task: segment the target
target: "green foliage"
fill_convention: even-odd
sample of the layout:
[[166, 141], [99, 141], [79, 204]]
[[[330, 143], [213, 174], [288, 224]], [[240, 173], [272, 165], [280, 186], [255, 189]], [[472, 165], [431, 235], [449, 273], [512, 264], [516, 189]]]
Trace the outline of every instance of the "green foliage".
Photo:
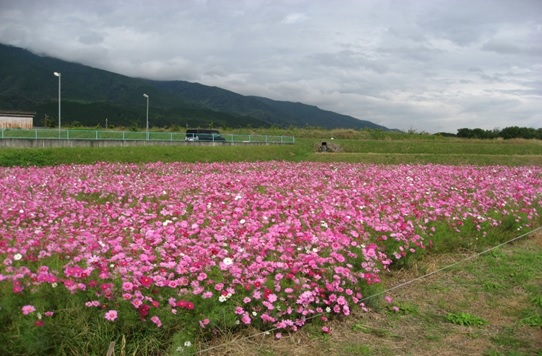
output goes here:
[[489, 291], [496, 290], [496, 289], [500, 289], [502, 288], [502, 284], [494, 282], [485, 282], [484, 284], [484, 288]]
[[369, 284], [365, 283], [360, 287], [363, 297], [361, 301], [369, 308], [375, 310], [379, 310], [383, 307], [384, 301], [383, 294], [385, 287], [382, 283]]
[[527, 307], [523, 310], [523, 315], [525, 315], [519, 322], [520, 325], [524, 325], [534, 327], [542, 327], [542, 295], [537, 295], [530, 298], [529, 301], [531, 305]]
[[0, 151], [0, 166], [9, 167], [19, 166], [23, 167], [28, 166], [47, 166], [56, 164], [58, 161], [55, 160], [52, 150], [44, 149], [36, 150], [38, 149], [6, 149]]
[[523, 325], [531, 326], [532, 327], [542, 327], [542, 315], [534, 315], [530, 316], [521, 320], [520, 319], [520, 324]]
[[356, 323], [352, 328], [352, 330], [358, 332], [360, 331], [367, 334], [372, 334], [380, 337], [384, 337], [389, 336], [390, 332], [389, 330], [367, 326], [360, 323]]
[[342, 343], [336, 346], [340, 347], [339, 348], [342, 354], [347, 355], [356, 355], [360, 356], [367, 355], [367, 356], [375, 354], [374, 350], [369, 346], [364, 344], [362, 340], [357, 343]]
[[393, 312], [394, 313], [399, 313], [403, 315], [416, 314], [418, 313], [418, 306], [414, 304], [410, 303], [396, 303], [395, 305], [398, 310]]
[[197, 347], [192, 340], [193, 340], [193, 335], [188, 334], [180, 332], [172, 335], [171, 345], [167, 354], [172, 355], [194, 355], [198, 351]]
[[454, 324], [455, 324], [463, 326], [481, 326], [486, 324], [487, 322], [479, 317], [471, 314], [469, 313], [457, 313], [459, 314], [452, 313], [448, 313], [446, 317], [446, 320]]
[[532, 304], [538, 307], [542, 308], [542, 295], [538, 296], [536, 296], [531, 298], [530, 301]]
[[494, 138], [513, 139], [521, 138], [524, 139], [542, 139], [542, 128], [536, 129], [532, 128], [522, 127], [512, 126], [514, 127], [507, 127], [501, 130], [485, 130], [478, 128], [474, 129], [462, 128], [458, 130], [457, 137], [465, 138], [486, 139], [496, 139]]
[[[54, 287], [50, 284], [42, 284], [38, 287], [29, 287], [21, 293], [13, 293], [6, 282], [0, 290], [0, 355], [19, 354], [39, 355], [55, 353], [68, 355], [75, 354], [104, 354], [112, 341], [121, 346], [123, 338], [125, 340], [124, 351], [128, 354], [160, 354], [170, 346], [172, 334], [182, 335], [192, 342], [196, 341], [195, 330], [187, 326], [194, 325], [195, 312], [180, 309], [176, 316], [168, 311], [154, 308], [149, 316], [157, 315], [163, 324], [160, 328], [148, 320], [142, 321], [135, 308], [128, 304], [118, 303], [113, 299], [102, 301], [98, 307], [85, 307], [85, 302], [97, 299], [93, 292], [72, 294], [62, 286]], [[117, 310], [119, 317], [113, 322], [106, 320], [104, 316], [109, 309]], [[31, 303], [37, 310], [27, 315], [21, 314], [21, 308]], [[54, 315], [48, 316], [47, 311], [54, 311]], [[36, 322], [43, 322], [37, 326]]]

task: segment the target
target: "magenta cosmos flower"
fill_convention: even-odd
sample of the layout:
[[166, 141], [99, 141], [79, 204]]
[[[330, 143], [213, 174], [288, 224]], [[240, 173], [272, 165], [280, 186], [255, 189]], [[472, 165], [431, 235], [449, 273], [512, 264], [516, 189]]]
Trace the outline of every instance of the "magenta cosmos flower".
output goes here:
[[105, 319], [110, 320], [108, 321], [113, 321], [118, 318], [118, 314], [116, 310], [109, 310], [105, 315]]

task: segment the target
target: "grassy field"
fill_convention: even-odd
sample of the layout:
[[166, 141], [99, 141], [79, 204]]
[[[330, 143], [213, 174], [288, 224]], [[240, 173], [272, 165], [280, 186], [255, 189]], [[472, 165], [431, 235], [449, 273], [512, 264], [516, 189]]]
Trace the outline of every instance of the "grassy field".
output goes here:
[[[272, 160], [282, 161], [357, 162], [384, 164], [439, 164], [462, 165], [466, 164], [483, 165], [542, 165], [542, 142], [535, 140], [476, 140], [441, 137], [425, 134], [410, 134], [344, 130], [327, 131], [298, 129], [264, 132], [255, 131], [251, 134], [290, 135], [296, 137], [296, 144], [259, 146], [174, 146], [99, 148], [76, 148], [4, 149], [0, 150], [0, 166], [40, 166], [60, 164], [89, 164], [97, 162], [119, 162], [132, 163], [185, 161], [190, 162], [267, 161]], [[337, 148], [335, 152], [318, 152], [322, 142]], [[247, 134], [246, 131], [232, 131], [232, 134]]]

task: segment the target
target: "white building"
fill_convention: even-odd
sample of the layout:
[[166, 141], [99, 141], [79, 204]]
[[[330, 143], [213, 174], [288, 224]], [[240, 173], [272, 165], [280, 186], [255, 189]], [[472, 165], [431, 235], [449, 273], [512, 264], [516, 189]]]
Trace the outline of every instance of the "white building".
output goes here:
[[0, 112], [0, 129], [11, 128], [33, 129], [33, 123], [34, 113], [24, 112]]

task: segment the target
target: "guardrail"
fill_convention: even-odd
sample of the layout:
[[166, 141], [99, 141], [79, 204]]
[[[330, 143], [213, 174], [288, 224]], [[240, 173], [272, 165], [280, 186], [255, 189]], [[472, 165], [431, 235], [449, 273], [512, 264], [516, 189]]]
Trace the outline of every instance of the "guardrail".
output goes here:
[[[197, 142], [195, 141], [187, 140], [185, 133], [173, 132], [162, 132], [154, 131], [144, 132], [126, 131], [104, 130], [72, 130], [36, 129], [14, 129], [0, 128], [0, 139], [25, 139], [36, 140], [40, 139], [63, 140], [91, 140], [102, 141], [106, 140], [129, 141], [168, 141]], [[219, 142], [242, 143], [261, 143], [284, 144], [291, 144], [295, 143], [295, 137], [291, 136], [279, 136], [252, 134], [220, 134], [224, 140], [218, 140], [214, 138], [205, 141], [201, 140], [200, 142]]]

